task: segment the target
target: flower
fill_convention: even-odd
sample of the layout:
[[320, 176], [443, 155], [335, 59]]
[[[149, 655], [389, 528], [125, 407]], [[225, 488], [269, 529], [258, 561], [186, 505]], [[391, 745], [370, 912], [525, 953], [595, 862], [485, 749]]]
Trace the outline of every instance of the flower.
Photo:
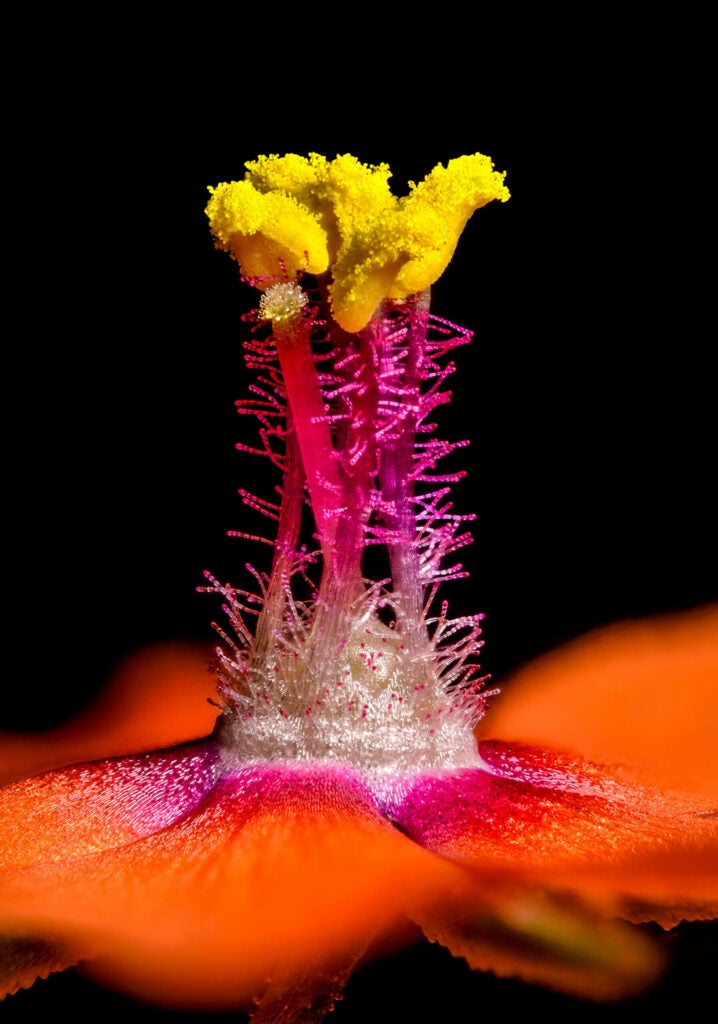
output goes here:
[[437, 168], [403, 200], [390, 194], [387, 166], [367, 167], [352, 157], [265, 157], [251, 163], [244, 181], [213, 188], [208, 210], [216, 244], [231, 252], [262, 293], [245, 359], [258, 378], [237, 410], [259, 420], [259, 448], [282, 474], [278, 502], [243, 489], [244, 503], [277, 524], [269, 572], [250, 568], [250, 583], [238, 589], [208, 576], [206, 589], [222, 596], [231, 627], [217, 651], [219, 717], [209, 738], [195, 740], [191, 721], [161, 722], [137, 743], [163, 748], [76, 764], [12, 782], [0, 792], [0, 919], [6, 992], [78, 961], [98, 976], [154, 1000], [208, 1006], [235, 1005], [260, 997], [254, 1021], [319, 1020], [339, 994], [355, 963], [378, 941], [398, 941], [409, 919], [474, 967], [514, 975], [588, 997], [615, 998], [648, 983], [660, 968], [660, 955], [641, 932], [618, 920], [657, 921], [668, 928], [682, 919], [715, 916], [718, 905], [716, 798], [716, 608], [678, 619], [615, 628], [537, 663], [498, 700], [480, 673], [481, 615], [451, 618], [439, 585], [466, 574], [457, 555], [469, 541], [468, 516], [454, 510], [448, 491], [460, 474], [439, 469], [440, 460], [462, 445], [437, 439], [432, 418], [447, 399], [452, 352], [470, 341], [470, 333], [430, 313], [428, 288], [444, 270], [466, 220], [481, 204], [509, 196], [487, 157], [476, 154]]

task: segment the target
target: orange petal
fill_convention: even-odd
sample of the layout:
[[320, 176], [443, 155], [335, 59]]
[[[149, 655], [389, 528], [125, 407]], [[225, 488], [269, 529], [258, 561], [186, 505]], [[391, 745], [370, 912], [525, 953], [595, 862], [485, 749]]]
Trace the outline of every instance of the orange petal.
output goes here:
[[11, 995], [24, 988], [28, 988], [39, 978], [44, 978], [53, 972], [63, 970], [77, 963], [78, 957], [67, 947], [50, 940], [40, 940], [29, 938], [0, 937], [0, 1000], [6, 995]]
[[[650, 949], [604, 919], [615, 908], [610, 900], [599, 901], [589, 914], [572, 904], [568, 910], [536, 897], [520, 856], [473, 858], [480, 872], [430, 853], [401, 834], [381, 816], [361, 778], [349, 769], [270, 765], [240, 767], [208, 789], [202, 802], [179, 806], [174, 793], [175, 822], [153, 833], [151, 779], [196, 778], [197, 769], [164, 761], [177, 750], [60, 771], [6, 789], [0, 796], [22, 792], [45, 798], [30, 831], [42, 831], [41, 840], [5, 839], [8, 866], [0, 874], [0, 927], [17, 950], [37, 948], [37, 936], [49, 936], [57, 949], [80, 951], [93, 975], [155, 1001], [209, 1007], [245, 1003], [273, 977], [258, 1014], [299, 994], [313, 1006], [334, 999], [351, 961], [373, 938], [403, 935], [407, 915], [475, 966], [521, 976], [588, 995], [615, 996], [652, 977], [657, 964]], [[62, 806], [50, 799], [35, 787], [50, 786], [55, 793], [83, 778], [89, 777], [83, 797], [74, 805], [87, 813], [91, 828], [76, 814], [78, 833], [62, 822]], [[207, 756], [208, 743], [185, 747], [184, 758]], [[105, 792], [113, 798], [97, 804], [100, 771], [108, 773]], [[20, 978], [10, 979], [8, 989], [29, 983], [25, 964]], [[132, 805], [143, 807], [149, 818], [135, 820]], [[24, 811], [21, 802], [5, 807], [5, 815]], [[431, 793], [423, 792], [422, 806], [431, 806]], [[492, 807], [476, 808], [491, 818]], [[126, 761], [128, 780], [118, 768]], [[443, 851], [461, 857], [461, 848]]]
[[689, 918], [714, 916], [718, 907], [718, 818], [710, 802], [690, 795], [670, 793], [624, 781], [590, 762], [523, 745], [482, 742], [479, 748], [487, 770], [466, 770], [425, 777], [416, 781], [392, 816], [402, 830], [427, 848], [482, 869], [512, 869], [526, 879], [555, 888], [564, 888], [613, 901], [616, 907], [642, 920], [649, 916], [665, 925], [674, 924], [677, 916]]
[[46, 861], [57, 864], [132, 842], [168, 826], [191, 811], [210, 792], [218, 777], [220, 759], [216, 747], [209, 742], [199, 742], [168, 750], [77, 765], [44, 773], [0, 789], [0, 870], [16, 870]]
[[274, 973], [267, 988], [251, 1016], [251, 1024], [320, 1024], [342, 996], [344, 988], [363, 951], [362, 949], [355, 949], [343, 956], [337, 954], [326, 962], [296, 970], [290, 967]]
[[216, 680], [209, 668], [211, 653], [205, 646], [175, 643], [152, 646], [124, 661], [112, 676], [104, 693], [95, 704], [72, 722], [40, 735], [0, 734], [0, 784], [63, 765], [133, 752], [150, 750], [191, 740], [210, 733], [218, 711], [207, 702], [216, 692]]
[[482, 724], [481, 736], [490, 736], [578, 752], [594, 761], [620, 763], [635, 770], [639, 778], [669, 788], [718, 797], [718, 604], [690, 612], [612, 626], [593, 633], [531, 663], [503, 685], [501, 695]]
[[485, 898], [477, 902], [468, 891], [458, 907], [447, 903], [424, 914], [421, 923], [427, 937], [449, 948], [454, 955], [464, 957], [472, 968], [491, 971], [503, 977], [516, 977], [580, 997], [601, 1000], [617, 1000], [636, 994], [656, 980], [665, 962], [659, 948], [634, 928], [596, 913], [593, 909], [577, 901], [545, 890], [537, 892], [517, 887], [512, 890], [499, 881], [492, 892], [493, 903]]
[[101, 977], [155, 1000], [207, 1006], [237, 1004], [263, 989], [276, 964], [290, 964], [298, 970], [365, 944], [374, 934], [390, 934], [405, 921], [405, 904], [441, 898], [446, 878], [459, 870], [410, 842], [380, 817], [367, 791], [352, 772], [264, 767], [245, 768], [219, 783], [200, 806], [169, 828], [110, 850], [71, 857], [0, 872], [0, 930], [18, 939], [48, 935], [96, 958], [91, 969]]

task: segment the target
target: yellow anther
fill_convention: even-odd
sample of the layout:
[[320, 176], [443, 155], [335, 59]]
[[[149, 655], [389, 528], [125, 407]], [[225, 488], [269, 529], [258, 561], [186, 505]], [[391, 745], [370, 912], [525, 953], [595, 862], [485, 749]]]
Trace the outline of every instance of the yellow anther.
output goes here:
[[473, 212], [494, 199], [504, 201], [510, 197], [502, 173], [496, 172], [490, 159], [480, 154], [462, 157], [435, 168], [418, 186], [411, 182], [409, 195], [399, 199], [389, 191], [389, 165], [366, 165], [347, 153], [330, 161], [316, 153], [305, 157], [292, 154], [260, 157], [249, 164], [244, 181], [215, 187], [207, 210], [218, 247], [231, 251], [247, 277], [268, 279], [255, 281], [261, 288], [276, 280], [280, 265], [290, 277], [301, 270], [320, 275], [328, 271], [333, 318], [347, 331], [356, 332], [364, 328], [384, 298], [399, 300], [426, 289], [441, 276], [451, 258], [463, 228]]

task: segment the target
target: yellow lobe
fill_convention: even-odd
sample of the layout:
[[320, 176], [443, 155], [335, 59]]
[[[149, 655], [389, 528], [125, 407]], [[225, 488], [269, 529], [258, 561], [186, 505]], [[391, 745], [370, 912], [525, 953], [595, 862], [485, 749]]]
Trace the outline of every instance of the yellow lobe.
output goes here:
[[347, 154], [336, 158], [329, 166], [325, 191], [325, 197], [331, 204], [339, 237], [339, 249], [343, 250], [352, 245], [353, 239], [364, 232], [371, 231], [382, 218], [390, 218], [397, 205], [397, 198], [391, 193], [388, 182], [391, 174], [388, 164], [372, 165], [361, 164], [354, 156]]
[[293, 198], [280, 192], [259, 192], [249, 181], [223, 183], [210, 189], [211, 197], [206, 209], [216, 246], [230, 253], [238, 262], [244, 275], [250, 278], [268, 278], [275, 281], [283, 263], [288, 276], [293, 277], [300, 269], [315, 274], [323, 273], [329, 265], [326, 234], [313, 214]]
[[291, 196], [305, 205], [310, 205], [320, 183], [326, 177], [328, 162], [325, 157], [313, 153], [306, 157], [295, 154], [260, 156], [255, 160], [246, 163], [247, 172], [244, 179], [250, 183], [260, 192], [278, 191]]
[[358, 229], [376, 219], [397, 203], [387, 184], [391, 173], [388, 164], [374, 166], [361, 163], [356, 157], [346, 154], [329, 161], [319, 154], [312, 153], [306, 158], [295, 154], [262, 156], [247, 164], [246, 180], [262, 193], [279, 192], [294, 199], [313, 214], [327, 233], [330, 262], [334, 263], [340, 247], [350, 241]]
[[465, 225], [475, 211], [496, 199], [505, 202], [511, 195], [503, 183], [505, 174], [494, 171], [492, 161], [480, 153], [451, 160], [446, 167], [440, 164], [418, 185], [411, 185], [412, 191], [402, 202], [403, 225], [409, 256], [395, 279], [391, 298], [400, 298], [423, 290], [436, 281], [448, 266]]
[[364, 328], [382, 301], [390, 295], [394, 279], [402, 266], [403, 248], [398, 208], [384, 211], [383, 216], [367, 220], [352, 233], [340, 248], [333, 269], [333, 279], [330, 289], [333, 315], [342, 328], [350, 332], [356, 332]]

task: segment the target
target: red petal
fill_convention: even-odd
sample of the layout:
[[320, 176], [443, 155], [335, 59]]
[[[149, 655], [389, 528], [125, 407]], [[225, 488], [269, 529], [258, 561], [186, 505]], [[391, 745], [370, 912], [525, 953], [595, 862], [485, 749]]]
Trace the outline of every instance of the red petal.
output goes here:
[[577, 752], [600, 763], [621, 763], [636, 770], [637, 777], [671, 789], [678, 789], [718, 798], [718, 604], [679, 615], [617, 625], [597, 631], [531, 663], [506, 684], [481, 727], [481, 734]]

